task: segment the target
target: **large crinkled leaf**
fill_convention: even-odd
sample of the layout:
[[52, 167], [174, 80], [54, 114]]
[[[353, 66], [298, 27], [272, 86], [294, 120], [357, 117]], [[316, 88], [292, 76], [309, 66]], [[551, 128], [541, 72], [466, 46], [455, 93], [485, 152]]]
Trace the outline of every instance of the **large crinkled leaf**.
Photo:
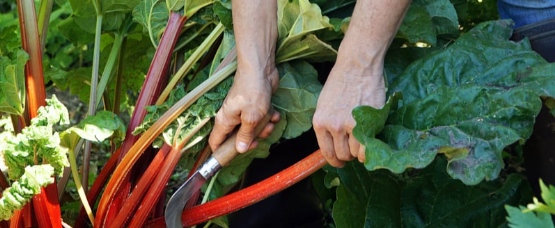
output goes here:
[[[100, 12], [102, 15], [102, 31], [117, 31], [122, 25], [125, 19], [127, 13], [130, 13], [140, 1], [138, 0], [99, 0]], [[83, 31], [90, 34], [94, 34], [96, 26], [97, 16], [96, 10], [92, 0], [70, 0], [71, 8], [73, 9], [73, 13], [71, 17], [76, 25]], [[69, 40], [74, 39], [71, 37], [67, 37]]]
[[231, 30], [233, 29], [232, 22], [232, 21], [231, 0], [217, 0], [214, 2], [213, 9], [214, 13], [215, 13], [220, 21], [226, 28], [226, 29]]
[[437, 153], [443, 153], [449, 160], [447, 170], [452, 177], [461, 180], [467, 184], [476, 184], [485, 179], [490, 180], [495, 179], [504, 165], [501, 155], [503, 148], [521, 139], [527, 139], [532, 132], [535, 117], [541, 108], [540, 96], [555, 96], [553, 65], [545, 65], [545, 60], [531, 50], [527, 42], [515, 43], [508, 40], [512, 32], [510, 23], [505, 20], [482, 24], [460, 38], [450, 47], [429, 55], [410, 65], [389, 87], [390, 92], [401, 91], [403, 95], [402, 107], [392, 112], [382, 132], [378, 137], [381, 141], [371, 140], [366, 145], [366, 157], [367, 169], [386, 168], [398, 173], [410, 167], [423, 168], [432, 162]]
[[276, 62], [282, 62], [294, 59], [306, 59], [314, 61], [319, 61], [334, 60], [337, 52], [334, 48], [322, 41], [312, 34], [318, 31], [326, 29], [332, 30], [335, 28], [329, 22], [329, 18], [322, 15], [320, 8], [316, 4], [312, 4], [307, 0], [278, 0], [278, 41], [276, 55]]
[[2, 56], [0, 51], [0, 112], [5, 112], [18, 115], [22, 115], [24, 111], [25, 101], [25, 65], [29, 57], [25, 51], [19, 49], [16, 55], [16, 59], [12, 60], [5, 56]]
[[459, 33], [458, 26], [458, 16], [454, 6], [449, 0], [417, 0], [412, 2], [410, 7], [399, 30], [397, 37], [403, 38], [412, 43], [420, 42], [424, 42], [435, 46], [437, 41], [437, 36], [444, 35], [451, 37], [457, 37]]
[[2, 192], [2, 196], [0, 199], [0, 220], [9, 220], [15, 210], [19, 210], [31, 200], [34, 195], [40, 193], [41, 189], [49, 184], [54, 183], [54, 178], [51, 177], [54, 173], [54, 169], [49, 165], [37, 165], [33, 166], [27, 166], [23, 175], [8, 188]]
[[311, 128], [312, 124], [312, 119], [316, 106], [319, 94], [322, 88], [322, 86], [318, 80], [318, 76], [316, 71], [311, 65], [304, 61], [296, 61], [289, 63], [284, 63], [277, 66], [280, 76], [280, 84], [278, 89], [272, 97], [272, 103], [274, 107], [284, 113], [287, 120], [287, 126], [283, 134], [283, 138], [289, 139], [294, 138]]
[[485, 182], [475, 186], [467, 186], [461, 182], [450, 178], [445, 171], [445, 159], [439, 159], [431, 165], [423, 170], [409, 174], [410, 179], [406, 179], [384, 170], [368, 171], [358, 162], [350, 162], [340, 169], [327, 167], [328, 175], [340, 180], [340, 184], [337, 190], [337, 199], [333, 208], [333, 218], [338, 228], [347, 227], [468, 227], [500, 227], [506, 223], [503, 205], [508, 204], [515, 205], [530, 197], [531, 191], [527, 183], [522, 176], [518, 174], [510, 175], [504, 180]]
[[[203, 8], [212, 4], [215, 0], [179, 0], [184, 2], [184, 16], [187, 16], [185, 17], [190, 18], [196, 13]], [[177, 10], [171, 9], [175, 11]]]
[[431, 44], [435, 44], [437, 40], [436, 35], [433, 29], [433, 23], [431, 18], [425, 7], [417, 4], [412, 4], [409, 8], [404, 18], [402, 23], [396, 36], [407, 40], [411, 43], [421, 42], [425, 42]]
[[12, 138], [6, 143], [6, 147], [3, 154], [5, 163], [8, 168], [8, 175], [11, 180], [16, 180], [22, 175], [26, 166], [36, 164], [49, 164], [54, 168], [54, 172], [61, 175], [64, 167], [70, 166], [66, 156], [67, 149], [60, 146], [60, 138], [57, 132], [52, 131], [55, 125], [64, 125], [69, 123], [68, 112], [66, 108], [53, 95], [53, 99], [47, 99], [47, 106], [39, 108], [38, 115], [31, 121], [31, 125], [24, 128], [21, 133]]
[[51, 99], [46, 99], [46, 104], [48, 105], [39, 107], [37, 116], [31, 120], [31, 124], [37, 126], [45, 126], [58, 124], [61, 125], [65, 125], [70, 124], [69, 113], [66, 107], [59, 101], [55, 95], [52, 95]]
[[169, 11], [166, 6], [164, 1], [160, 0], [145, 0], [138, 4], [133, 11], [133, 20], [139, 23], [143, 26], [143, 31], [148, 32], [150, 39], [154, 46], [157, 46], [165, 27], [169, 17]]
[[453, 37], [458, 37], [459, 33], [459, 24], [458, 15], [454, 5], [452, 4], [450, 0], [419, 0], [415, 3], [425, 6], [428, 12], [432, 19], [433, 23], [433, 27], [437, 35], [447, 35]]

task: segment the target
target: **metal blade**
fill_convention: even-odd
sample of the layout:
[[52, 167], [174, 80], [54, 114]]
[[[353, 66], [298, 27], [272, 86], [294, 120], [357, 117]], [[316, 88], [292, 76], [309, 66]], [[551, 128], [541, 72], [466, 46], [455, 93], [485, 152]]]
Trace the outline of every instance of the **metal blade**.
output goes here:
[[206, 179], [197, 171], [174, 193], [167, 204], [164, 214], [164, 216], [167, 227], [172, 228], [183, 228], [181, 217], [184, 207], [193, 194], [200, 190], [201, 186], [206, 182]]

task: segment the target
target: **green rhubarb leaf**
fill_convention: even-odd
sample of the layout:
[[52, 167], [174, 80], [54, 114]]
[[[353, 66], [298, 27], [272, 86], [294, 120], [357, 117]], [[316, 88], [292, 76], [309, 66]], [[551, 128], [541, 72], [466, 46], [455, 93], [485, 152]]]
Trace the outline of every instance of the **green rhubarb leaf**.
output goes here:
[[58, 24], [58, 29], [63, 36], [70, 41], [77, 47], [81, 47], [85, 45], [87, 45], [94, 42], [94, 34], [89, 31], [84, 31], [76, 24], [75, 19], [74, 17], [68, 17], [68, 18], [62, 21]]
[[448, 0], [418, 0], [412, 2], [396, 37], [407, 39], [410, 43], [423, 42], [436, 46], [437, 36], [444, 35], [451, 38], [455, 38], [459, 35], [458, 25], [459, 25], [457, 12], [452, 3]]
[[397, 34], [397, 38], [403, 38], [409, 41], [410, 43], [423, 42], [431, 44], [435, 44], [437, 41], [436, 35], [433, 29], [433, 23], [430, 15], [427, 11], [425, 7], [417, 4], [412, 4], [409, 8], [405, 16]]
[[203, 8], [214, 3], [215, 0], [181, 0], [184, 1], [184, 16], [187, 16], [185, 17], [190, 18], [196, 13]]
[[26, 52], [20, 49], [16, 53], [16, 58], [12, 60], [5, 56], [0, 55], [0, 112], [5, 112], [18, 115], [22, 115], [24, 111], [25, 101], [25, 64], [29, 58]]
[[54, 169], [49, 165], [37, 165], [33, 166], [29, 166], [25, 167], [24, 174], [8, 188], [2, 192], [2, 196], [0, 199], [0, 220], [9, 220], [13, 214], [15, 210], [19, 210], [31, 200], [33, 196], [41, 192], [41, 187], [45, 187], [49, 184], [54, 183], [54, 177], [53, 179]]
[[37, 164], [50, 164], [54, 169], [55, 174], [61, 175], [64, 167], [70, 166], [66, 156], [67, 149], [60, 146], [60, 138], [57, 132], [52, 131], [55, 125], [65, 125], [69, 123], [68, 112], [66, 108], [53, 95], [52, 99], [47, 99], [47, 106], [39, 108], [37, 117], [33, 118], [29, 126], [23, 129], [21, 133], [10, 139], [7, 143], [7, 147], [4, 152], [4, 161], [8, 169], [8, 175], [10, 179], [16, 180], [23, 174], [25, 166]]
[[308, 63], [304, 61], [294, 61], [277, 65], [280, 76], [280, 83], [278, 89], [272, 97], [272, 103], [276, 109], [281, 111], [287, 119], [287, 126], [283, 134], [283, 138], [288, 139], [297, 137], [312, 127], [312, 119], [316, 106], [319, 94], [322, 88], [321, 84], [318, 80], [318, 76], [316, 70]]
[[506, 213], [502, 206], [506, 204], [520, 204], [521, 200], [531, 196], [531, 190], [523, 177], [517, 174], [510, 175], [504, 180], [485, 182], [475, 186], [468, 186], [457, 180], [452, 179], [445, 171], [446, 159], [438, 159], [426, 168], [417, 172], [406, 173], [411, 179], [406, 179], [393, 174], [386, 170], [368, 171], [358, 162], [349, 162], [342, 169], [327, 167], [328, 175], [337, 176], [341, 183], [336, 190], [337, 196], [332, 215], [338, 228], [347, 227], [500, 227], [506, 224]]
[[213, 9], [214, 13], [217, 15], [220, 21], [226, 28], [226, 29], [231, 30], [233, 29], [232, 22], [232, 21], [231, 0], [217, 0], [214, 2]]
[[148, 33], [151, 41], [156, 48], [161, 38], [161, 36], [164, 30], [169, 17], [169, 12], [166, 6], [162, 0], [145, 0], [138, 4], [133, 11], [133, 15], [134, 21], [140, 23], [143, 27], [143, 31]]
[[116, 144], [120, 144], [124, 140], [126, 129], [125, 124], [118, 116], [111, 112], [107, 111], [99, 111], [96, 115], [88, 116], [77, 125], [68, 129], [61, 134], [62, 142], [63, 140], [62, 147], [63, 146], [69, 149], [75, 148], [77, 142], [79, 137], [94, 142], [101, 142], [113, 136], [113, 139]]
[[131, 11], [142, 1], [140, 0], [99, 0], [99, 1], [101, 8], [101, 12], [106, 13], [121, 12], [126, 13]]
[[[431, 163], [437, 153], [444, 153], [449, 159], [447, 170], [452, 177], [461, 180], [467, 184], [476, 184], [485, 179], [492, 180], [496, 178], [504, 165], [501, 155], [503, 148], [519, 140], [528, 138], [532, 131], [535, 117], [541, 108], [540, 96], [555, 97], [555, 86], [548, 82], [554, 80], [555, 65], [548, 65], [541, 57], [531, 50], [527, 41], [516, 43], [508, 40], [512, 33], [511, 23], [504, 21], [496, 21], [482, 24], [461, 37], [451, 46], [427, 56], [411, 64], [389, 87], [389, 93], [399, 91], [403, 93], [403, 100], [400, 108], [392, 111], [382, 132], [377, 137], [381, 142], [373, 139], [362, 143], [375, 150], [367, 150], [367, 166], [370, 170], [384, 168], [399, 173], [410, 167], [422, 168]], [[382, 160], [386, 162], [376, 163]]]
[[310, 2], [312, 2], [318, 5], [321, 9], [322, 10], [322, 14], [327, 14], [334, 11], [354, 5], [357, 2], [354, 0], [314, 0]]
[[551, 228], [555, 227], [551, 218], [550, 214], [546, 212], [522, 212], [527, 208], [520, 206], [519, 208], [506, 205], [505, 208], [507, 211], [508, 215], [507, 219], [509, 223], [509, 227], [514, 228], [527, 228], [534, 227]]
[[333, 25], [329, 23], [329, 18], [322, 15], [320, 8], [316, 4], [312, 4], [307, 0], [278, 0], [278, 41], [276, 55], [276, 62], [280, 63], [294, 59], [305, 59], [315, 61], [321, 61], [334, 60], [337, 52], [334, 48], [317, 38], [314, 34], [315, 32], [326, 29], [330, 30], [334, 29]]
[[45, 106], [39, 107], [37, 116], [31, 120], [31, 124], [35, 126], [48, 126], [48, 125], [52, 126], [56, 124], [62, 125], [66, 125], [70, 123], [69, 114], [67, 108], [59, 101], [55, 95], [52, 95], [51, 99], [46, 100], [47, 105]]
[[166, 1], [167, 9], [173, 11], [177, 11], [181, 10], [184, 6], [185, 2], [185, 0], [168, 0]]
[[[102, 32], [114, 31], [118, 31], [123, 24], [127, 13], [130, 13], [140, 2], [140, 0], [99, 0], [100, 12], [103, 18], [102, 21]], [[69, 0], [73, 13], [71, 17], [74, 21], [74, 22], [81, 30], [90, 34], [94, 34], [96, 29], [97, 13], [92, 0], [83, 1], [81, 0]], [[66, 38], [71, 39], [71, 36]]]
[[425, 6], [428, 12], [432, 19], [433, 23], [433, 27], [437, 35], [447, 35], [453, 37], [458, 37], [459, 33], [459, 21], [457, 12], [453, 3], [449, 0], [419, 0], [415, 3]]
[[[0, 42], [0, 56], [4, 56], [14, 60], [17, 55], [20, 49], [21, 51], [21, 41], [19, 28], [18, 24], [18, 20], [14, 16], [7, 14], [3, 14], [10, 18], [14, 24], [10, 26], [6, 19], [1, 19], [2, 15], [0, 15], [0, 21], [3, 21], [0, 25], [0, 40], [3, 42]], [[2, 26], [7, 26], [3, 28]], [[5, 68], [0, 68], [3, 69]]]

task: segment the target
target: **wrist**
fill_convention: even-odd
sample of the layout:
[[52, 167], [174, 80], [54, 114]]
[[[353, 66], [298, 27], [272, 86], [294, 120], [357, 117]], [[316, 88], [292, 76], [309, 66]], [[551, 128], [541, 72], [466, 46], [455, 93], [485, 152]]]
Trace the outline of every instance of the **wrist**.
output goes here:
[[336, 62], [334, 67], [348, 75], [352, 75], [354, 76], [361, 77], [382, 78], [384, 69], [384, 58], [381, 56], [376, 56], [358, 55], [338, 55]]
[[274, 56], [273, 54], [262, 57], [254, 57], [250, 56], [249, 58], [238, 57], [238, 70], [241, 75], [251, 75], [257, 77], [269, 77], [273, 75], [276, 70]]

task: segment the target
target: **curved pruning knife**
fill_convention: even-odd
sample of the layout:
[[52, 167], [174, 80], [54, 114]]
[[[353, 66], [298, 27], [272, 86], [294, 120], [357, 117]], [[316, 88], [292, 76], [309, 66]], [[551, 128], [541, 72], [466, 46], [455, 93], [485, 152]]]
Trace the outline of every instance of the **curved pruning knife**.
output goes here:
[[[236, 131], [211, 155], [202, 165], [171, 197], [166, 206], [164, 217], [167, 227], [172, 228], [179, 228], [183, 227], [181, 217], [184, 208], [189, 199], [197, 192], [198, 192], [203, 184], [218, 171], [224, 166], [228, 165], [231, 160], [239, 154], [236, 149], [235, 144], [237, 135]], [[269, 121], [274, 111], [272, 108], [255, 129], [255, 135], [259, 135]]]

